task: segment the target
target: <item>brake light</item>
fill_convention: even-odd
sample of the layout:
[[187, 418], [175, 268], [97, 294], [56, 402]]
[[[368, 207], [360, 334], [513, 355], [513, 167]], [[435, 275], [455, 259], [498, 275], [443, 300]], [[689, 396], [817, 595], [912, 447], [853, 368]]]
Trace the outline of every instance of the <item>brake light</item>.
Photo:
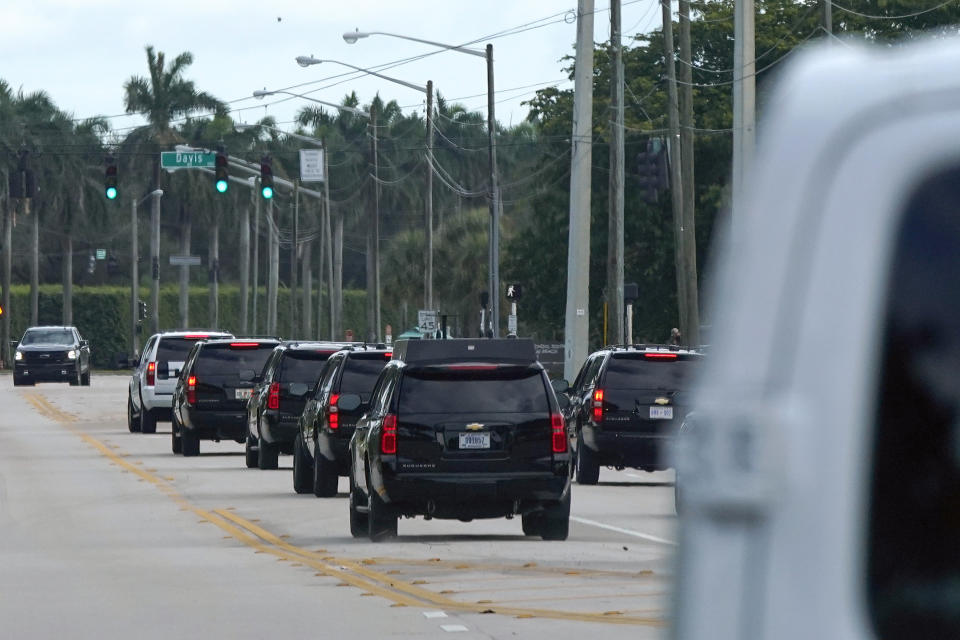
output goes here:
[[339, 427], [339, 421], [338, 408], [337, 404], [340, 394], [331, 394], [329, 411], [328, 424], [330, 429], [334, 430]]
[[184, 339], [191, 340], [198, 340], [210, 338], [208, 334], [188, 334], [184, 336]]
[[598, 423], [603, 420], [603, 409], [604, 391], [601, 389], [596, 389], [593, 394], [593, 400], [592, 415], [593, 421]]
[[392, 352], [386, 352], [384, 353], [385, 359], [389, 360], [392, 359]]
[[567, 450], [567, 440], [565, 430], [565, 422], [563, 416], [558, 413], [551, 414], [552, 446], [552, 453], [565, 453]]
[[235, 349], [242, 349], [257, 348], [259, 345], [259, 343], [253, 342], [235, 342], [229, 344], [230, 348]]
[[397, 448], [397, 422], [395, 414], [387, 414], [383, 419], [381, 437], [381, 454], [396, 454]]
[[155, 386], [156, 366], [156, 362], [152, 361], [148, 363], [146, 373], [146, 386]]
[[646, 353], [645, 358], [653, 360], [676, 360], [678, 356], [674, 353]]
[[196, 404], [196, 376], [192, 375], [187, 378], [186, 400], [187, 404], [192, 405]]
[[267, 407], [274, 410], [279, 409], [279, 391], [280, 387], [279, 383], [275, 382], [270, 385], [268, 392], [268, 396]]

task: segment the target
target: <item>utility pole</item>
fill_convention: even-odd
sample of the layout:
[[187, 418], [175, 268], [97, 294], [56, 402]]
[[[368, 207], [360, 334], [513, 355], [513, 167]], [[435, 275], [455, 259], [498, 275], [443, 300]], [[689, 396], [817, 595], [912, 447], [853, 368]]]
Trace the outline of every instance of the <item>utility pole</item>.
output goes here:
[[139, 350], [137, 328], [139, 313], [139, 307], [138, 303], [139, 299], [138, 250], [138, 238], [137, 199], [135, 196], [131, 201], [131, 304], [130, 308], [131, 316], [130, 318], [131, 322], [131, 357], [136, 357]]
[[[324, 157], [324, 230], [326, 245], [325, 249], [328, 286], [328, 294], [330, 321], [330, 332], [329, 336], [331, 340], [338, 340], [341, 333], [339, 324], [340, 320], [339, 310], [341, 306], [342, 286], [342, 262], [338, 262], [340, 255], [335, 257], [333, 247], [337, 245], [332, 241], [331, 226], [331, 219], [332, 213], [330, 208], [329, 185], [330, 181], [328, 151], [325, 141], [323, 141]], [[339, 222], [340, 241], [342, 246], [342, 218]], [[320, 325], [320, 315], [318, 311], [318, 330]], [[337, 266], [336, 272], [334, 268], [335, 262]]]
[[824, 28], [826, 32], [829, 36], [833, 36], [832, 17], [832, 0], [824, 0]]
[[424, 309], [433, 309], [433, 197], [433, 131], [432, 110], [433, 84], [429, 79], [426, 86], [427, 90], [426, 125], [426, 151], [427, 155], [425, 200], [426, 206], [425, 230], [426, 234], [426, 256]]
[[371, 139], [371, 159], [373, 166], [373, 200], [371, 204], [370, 217], [367, 234], [367, 327], [365, 340], [377, 341], [379, 334], [380, 309], [379, 286], [379, 181], [377, 150], [377, 123], [376, 104], [372, 103], [369, 111], [370, 115]]
[[300, 179], [294, 179], [294, 190], [293, 225], [290, 254], [289, 297], [289, 337], [293, 339], [299, 336], [296, 299], [297, 295], [297, 273], [299, 229], [299, 195]]
[[611, 80], [610, 119], [610, 150], [608, 254], [606, 295], [611, 319], [610, 333], [614, 344], [624, 344], [624, 195], [624, 85], [621, 40], [621, 0], [610, 0], [610, 36], [612, 75]]
[[736, 221], [739, 214], [748, 173], [752, 167], [755, 148], [755, 23], [754, 0], [735, 0], [734, 48], [733, 121], [733, 166], [732, 187], [733, 203], [731, 215], [732, 226], [736, 229]]
[[[565, 330], [564, 375], [567, 380], [573, 380], [582, 363], [586, 360], [589, 344], [589, 290], [592, 136], [593, 20], [594, 0], [579, 0], [578, 4], [571, 164]], [[500, 291], [490, 291], [494, 301], [499, 299]]]
[[[31, 252], [31, 326], [35, 326], [39, 324], [39, 210], [32, 215], [31, 228], [32, 245]], [[30, 212], [30, 198], [24, 198], [25, 210], [25, 214], [29, 216]]]
[[690, 35], [690, 0], [679, 0], [680, 56], [683, 63], [680, 67], [680, 152], [682, 181], [682, 216], [683, 256], [686, 296], [682, 303], [686, 306], [687, 324], [681, 331], [687, 345], [696, 346], [700, 344], [699, 329], [700, 325], [695, 225], [694, 132], [694, 122], [692, 80], [692, 51]]
[[4, 311], [2, 318], [2, 349], [4, 365], [12, 368], [13, 364], [10, 351], [11, 329], [10, 295], [12, 264], [12, 229], [15, 216], [16, 200], [11, 197], [7, 197], [7, 215], [5, 216], [3, 250], [3, 299], [2, 304]]
[[208, 242], [208, 317], [210, 329], [219, 329], [219, 228], [221, 203], [217, 202], [214, 206], [217, 210], [215, 214], [216, 217], [210, 231]]
[[[320, 215], [320, 237], [318, 263], [317, 290], [316, 325], [315, 338], [320, 341], [324, 339], [323, 327], [324, 309], [324, 284], [327, 280], [327, 303], [332, 306], [332, 297], [331, 284], [328, 272], [326, 280], [324, 275], [330, 258], [328, 253], [329, 239], [329, 221], [325, 203], [321, 200], [319, 209]], [[326, 156], [326, 148], [323, 155]], [[325, 174], [325, 182], [327, 177]]]
[[268, 247], [269, 252], [268, 257], [267, 310], [267, 335], [276, 336], [278, 332], [277, 321], [277, 306], [279, 271], [279, 239], [276, 232], [276, 226], [273, 213], [274, 207], [274, 199], [269, 199], [267, 209]]
[[[253, 242], [253, 257], [252, 261], [253, 265], [253, 289], [252, 310], [251, 333], [257, 335], [258, 326], [259, 268], [259, 240], [260, 218], [260, 198], [254, 195], [255, 204], [254, 209]], [[260, 182], [257, 178], [254, 190], [255, 194], [260, 192]]]
[[668, 81], [668, 152], [670, 175], [670, 189], [673, 219], [674, 223], [675, 265], [677, 285], [677, 298], [680, 321], [681, 333], [685, 332], [688, 326], [687, 309], [687, 281], [684, 262], [683, 209], [682, 162], [679, 141], [679, 111], [675, 64], [675, 52], [673, 38], [671, 0], [661, 0], [664, 40], [664, 52]]
[[159, 289], [160, 267], [160, 199], [159, 193], [160, 187], [160, 173], [158, 164], [154, 174], [155, 179], [153, 187], [154, 191], [152, 198], [151, 209], [151, 322], [153, 333], [159, 333]]
[[[490, 274], [489, 279], [490, 293], [492, 301], [492, 314], [491, 321], [494, 339], [499, 337], [500, 305], [501, 293], [500, 289], [499, 266], [499, 239], [501, 210], [496, 151], [496, 132], [493, 45], [487, 44], [485, 50], [488, 84], [488, 140], [490, 172], [490, 214], [489, 270]], [[590, 22], [591, 26], [590, 47], [590, 65], [592, 70], [592, 0], [589, 0], [591, 7]]]
[[[180, 327], [184, 329], [188, 328], [190, 323], [189, 318], [189, 265], [183, 263], [180, 267], [179, 282], [179, 305]], [[180, 203], [180, 212], [181, 243], [180, 250], [182, 255], [187, 256], [191, 255], [192, 241], [192, 225], [191, 212], [184, 203]]]
[[301, 276], [300, 280], [301, 296], [300, 327], [302, 336], [308, 340], [313, 333], [312, 300], [312, 250], [313, 242], [310, 240], [303, 240], [303, 253], [301, 257]]
[[[248, 332], [249, 293], [250, 277], [250, 203], [248, 202], [242, 209], [241, 215], [239, 244], [240, 260], [240, 334], [245, 336]], [[251, 199], [257, 200], [259, 189], [253, 188], [250, 195]]]

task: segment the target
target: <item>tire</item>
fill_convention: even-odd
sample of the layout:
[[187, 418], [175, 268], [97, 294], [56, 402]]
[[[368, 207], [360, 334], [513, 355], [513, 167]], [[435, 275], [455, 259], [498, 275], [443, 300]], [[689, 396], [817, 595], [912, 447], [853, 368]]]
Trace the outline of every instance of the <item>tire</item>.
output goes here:
[[249, 435], [248, 435], [246, 440], [245, 451], [245, 462], [247, 468], [257, 468], [259, 455], [256, 443], [256, 439]]
[[181, 428], [175, 416], [173, 416], [171, 422], [171, 449], [173, 454], [182, 454], [182, 445]]
[[596, 459], [596, 455], [590, 448], [583, 444], [581, 439], [577, 450], [576, 469], [576, 479], [578, 484], [583, 485], [597, 485], [599, 477], [599, 465]]
[[372, 542], [379, 542], [397, 537], [398, 517], [373, 489], [368, 477], [367, 483], [368, 493], [367, 534]]
[[192, 431], [181, 428], [181, 447], [183, 456], [188, 457], [194, 457], [199, 455], [200, 448], [199, 443], [199, 437]]
[[337, 495], [339, 477], [337, 471], [335, 462], [328, 459], [319, 452], [319, 447], [315, 447], [315, 452], [313, 464], [312, 485], [313, 492], [316, 497], [333, 497]]
[[142, 407], [140, 419], [141, 427], [140, 432], [147, 434], [152, 434], [156, 432], [156, 421], [157, 423], [156, 415], [150, 410], [145, 407]]
[[351, 474], [350, 479], [349, 510], [349, 524], [352, 537], [357, 538], [364, 537], [369, 534], [367, 514], [357, 511], [357, 505], [359, 498], [358, 492], [354, 485], [353, 479]]
[[529, 514], [523, 514], [521, 517], [522, 529], [525, 536], [540, 536], [542, 527], [542, 512], [534, 512]]
[[13, 377], [13, 382], [14, 386], [33, 386], [33, 382], [24, 377], [19, 377], [15, 375]]
[[140, 417], [134, 417], [132, 405], [132, 400], [128, 394], [128, 403], [127, 414], [128, 428], [131, 433], [136, 433], [141, 431]]
[[81, 382], [81, 374], [79, 368], [76, 372], [75, 376], [72, 376], [69, 380], [69, 386], [80, 386]]
[[272, 444], [267, 442], [261, 436], [258, 440], [258, 468], [262, 470], [274, 470], [278, 468], [279, 448], [277, 444]]
[[293, 485], [294, 491], [298, 494], [305, 494], [310, 492], [313, 478], [311, 473], [312, 465], [307, 458], [302, 442], [302, 436], [298, 433], [295, 438], [293, 448]]
[[556, 503], [545, 508], [541, 513], [540, 528], [539, 532], [543, 540], [550, 541], [561, 541], [567, 539], [569, 531], [569, 520], [571, 499], [569, 490], [566, 497]]
[[81, 386], [90, 386], [91, 378], [91, 374], [89, 370], [85, 373], [81, 374], [81, 378], [80, 382]]

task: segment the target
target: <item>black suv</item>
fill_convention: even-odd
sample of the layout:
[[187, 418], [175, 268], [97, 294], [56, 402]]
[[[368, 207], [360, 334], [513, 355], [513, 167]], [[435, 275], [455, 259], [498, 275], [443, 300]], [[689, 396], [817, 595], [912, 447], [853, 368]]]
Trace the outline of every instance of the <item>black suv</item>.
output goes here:
[[90, 351], [87, 340], [82, 339], [77, 329], [71, 326], [44, 326], [28, 328], [16, 347], [14, 358], [13, 386], [32, 385], [36, 382], [60, 382], [67, 381], [72, 386], [90, 386]]
[[537, 360], [533, 341], [526, 339], [450, 340], [398, 341], [391, 359], [377, 381], [367, 410], [358, 423], [350, 445], [351, 460], [349, 513], [351, 533], [356, 537], [367, 535], [375, 541], [396, 535], [398, 517], [420, 515], [429, 518], [470, 519], [522, 516], [522, 532], [549, 540], [565, 540], [569, 529], [571, 457], [558, 400], [542, 366]]
[[274, 469], [278, 468], [278, 453], [292, 453], [295, 437], [298, 433], [298, 422], [306, 403], [306, 398], [315, 387], [327, 359], [344, 345], [328, 342], [285, 342], [274, 349], [267, 362], [247, 406], [246, 463], [247, 468]]
[[576, 453], [576, 479], [579, 484], [597, 484], [600, 466], [631, 467], [649, 471], [666, 469], [669, 465], [664, 454], [666, 445], [672, 440], [689, 407], [685, 396], [690, 387], [692, 375], [704, 356], [696, 351], [658, 345], [632, 345], [605, 348], [590, 355], [582, 367], [572, 387], [565, 391], [571, 402], [565, 412], [569, 435]]
[[350, 466], [349, 443], [358, 419], [365, 409], [374, 386], [385, 365], [392, 358], [392, 351], [382, 345], [348, 347], [332, 356], [302, 414], [298, 439], [294, 446], [293, 485], [296, 493], [306, 493], [312, 490], [317, 497], [331, 497], [337, 495], [339, 476], [348, 476]]
[[189, 352], [181, 370], [172, 398], [172, 452], [194, 457], [199, 454], [200, 439], [214, 440], [229, 439], [243, 444], [247, 430], [247, 403], [252, 394], [253, 387], [273, 349], [281, 342], [277, 339], [258, 338], [254, 339], [221, 339], [197, 341]]

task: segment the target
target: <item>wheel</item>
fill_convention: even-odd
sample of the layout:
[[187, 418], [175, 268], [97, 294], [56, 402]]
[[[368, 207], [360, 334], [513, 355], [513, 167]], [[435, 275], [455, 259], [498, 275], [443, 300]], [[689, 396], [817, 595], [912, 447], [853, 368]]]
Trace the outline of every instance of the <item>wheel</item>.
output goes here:
[[132, 404], [132, 399], [128, 396], [128, 405], [127, 414], [128, 428], [131, 433], [140, 432], [141, 428], [140, 422], [140, 418], [134, 416]]
[[368, 497], [367, 530], [371, 542], [380, 542], [397, 536], [398, 517], [380, 497], [367, 478]]
[[183, 456], [188, 457], [194, 457], [199, 455], [200, 448], [198, 435], [194, 432], [181, 427], [181, 447]]
[[14, 386], [34, 386], [34, 381], [28, 378], [24, 377], [19, 377], [14, 374]]
[[80, 382], [81, 386], [90, 386], [91, 375], [89, 370], [85, 373], [81, 374], [81, 380]]
[[256, 439], [249, 435], [246, 437], [245, 454], [245, 462], [247, 468], [257, 468], [259, 455], [258, 450], [256, 445], [257, 441]]
[[337, 495], [339, 479], [335, 462], [328, 459], [320, 453], [319, 448], [315, 446], [315, 452], [313, 466], [313, 471], [312, 486], [313, 492], [316, 497], [333, 497]]
[[585, 485], [596, 485], [599, 477], [599, 465], [596, 459], [596, 455], [590, 448], [583, 444], [581, 439], [577, 450], [576, 467], [576, 479], [578, 484]]
[[542, 521], [542, 513], [538, 512], [521, 515], [522, 529], [525, 536], [537, 536], [541, 535]]
[[351, 535], [355, 538], [362, 538], [368, 534], [368, 522], [367, 515], [358, 511], [356, 506], [360, 500], [359, 494], [354, 485], [353, 479], [351, 473], [350, 480], [349, 509], [349, 522]]
[[304, 494], [310, 491], [312, 483], [312, 474], [310, 473], [312, 466], [306, 455], [302, 441], [302, 436], [298, 433], [295, 438], [293, 448], [293, 485], [294, 491], [298, 494]]
[[172, 453], [177, 454], [182, 453], [182, 445], [181, 428], [175, 416], [173, 416], [171, 422], [171, 447]]
[[266, 442], [262, 436], [258, 440], [258, 468], [262, 470], [273, 470], [278, 468], [279, 446]]
[[567, 539], [569, 531], [570, 499], [570, 492], [568, 491], [566, 497], [556, 503], [545, 508], [541, 513], [540, 528], [539, 532], [543, 540], [563, 541]]
[[76, 372], [76, 374], [69, 379], [69, 386], [79, 386], [81, 383], [81, 374], [79, 368]]
[[156, 424], [157, 420], [155, 414], [144, 406], [141, 410], [141, 415], [140, 419], [141, 427], [140, 432], [147, 434], [152, 434], [156, 432]]

